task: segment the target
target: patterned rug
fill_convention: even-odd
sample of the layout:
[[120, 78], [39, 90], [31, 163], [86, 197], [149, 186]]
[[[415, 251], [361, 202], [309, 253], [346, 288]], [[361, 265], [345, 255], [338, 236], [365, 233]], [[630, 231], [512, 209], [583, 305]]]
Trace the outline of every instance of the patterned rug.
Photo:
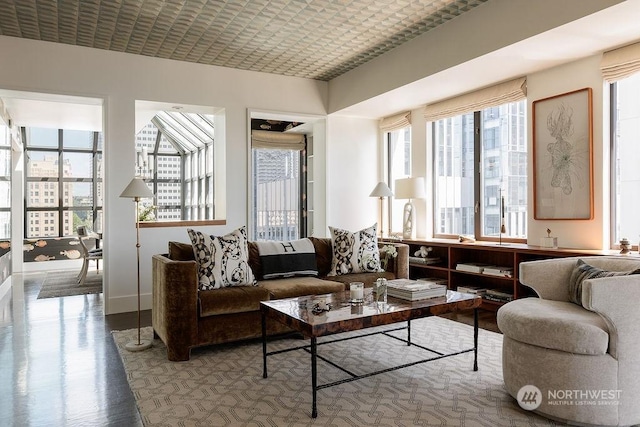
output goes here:
[[[166, 349], [160, 340], [155, 340], [152, 349], [130, 354], [123, 346], [136, 337], [136, 329], [113, 333], [133, 392], [145, 426], [457, 426], [555, 426], [559, 424], [522, 409], [504, 390], [501, 367], [501, 335], [481, 329], [479, 336], [479, 372], [472, 371], [473, 353], [466, 353], [318, 390], [318, 418], [311, 419], [311, 398], [310, 356], [303, 349], [268, 357], [269, 378], [262, 379], [262, 349], [260, 341], [213, 346], [193, 350], [191, 360], [187, 362], [169, 362], [166, 358]], [[356, 373], [364, 373], [428, 357], [430, 353], [381, 334], [319, 346], [317, 353]], [[412, 322], [412, 341], [439, 351], [457, 351], [472, 347], [473, 327], [442, 318], [432, 317]], [[348, 377], [345, 373], [318, 359], [318, 383], [323, 384]], [[269, 352], [309, 342], [294, 337], [271, 340], [268, 345]], [[152, 328], [144, 328], [143, 337], [152, 337]], [[404, 338], [406, 331], [397, 331], [391, 333]]]
[[64, 270], [47, 272], [46, 276], [37, 298], [38, 299], [91, 294], [96, 294], [101, 293], [103, 288], [102, 283], [102, 270], [96, 273], [96, 269], [90, 269], [82, 286], [77, 283], [77, 276], [80, 270]]

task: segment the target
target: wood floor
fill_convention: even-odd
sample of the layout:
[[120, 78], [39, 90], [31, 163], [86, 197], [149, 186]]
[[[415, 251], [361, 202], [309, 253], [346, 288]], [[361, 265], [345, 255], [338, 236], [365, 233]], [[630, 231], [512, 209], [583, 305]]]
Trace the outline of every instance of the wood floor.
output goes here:
[[[29, 273], [12, 275], [12, 289], [0, 302], [0, 426], [143, 426], [110, 331], [136, 327], [138, 317], [133, 313], [104, 317], [103, 312], [103, 294], [44, 299], [36, 299], [46, 273]], [[142, 326], [151, 325], [149, 311], [142, 314]]]
[[[37, 296], [46, 273], [13, 274], [12, 289], [0, 302], [0, 426], [143, 426], [133, 396], [129, 388], [121, 361], [110, 332], [136, 327], [137, 317], [135, 313], [103, 316], [103, 294], [44, 299], [38, 300]], [[496, 332], [495, 313], [480, 311], [479, 326]], [[445, 317], [472, 325], [472, 315], [465, 313], [454, 313]], [[148, 327], [151, 323], [151, 311], [143, 311], [141, 325]]]

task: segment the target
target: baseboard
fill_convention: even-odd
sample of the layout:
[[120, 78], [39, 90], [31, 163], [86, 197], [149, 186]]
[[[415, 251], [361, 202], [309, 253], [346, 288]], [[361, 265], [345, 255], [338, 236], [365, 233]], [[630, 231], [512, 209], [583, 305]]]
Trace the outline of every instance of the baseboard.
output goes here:
[[[137, 295], [129, 295], [131, 296], [112, 297], [108, 299], [108, 313], [105, 309], [105, 314], [107, 315], [131, 312], [137, 312]], [[141, 310], [150, 310], [152, 307], [152, 293], [141, 294], [140, 302]]]

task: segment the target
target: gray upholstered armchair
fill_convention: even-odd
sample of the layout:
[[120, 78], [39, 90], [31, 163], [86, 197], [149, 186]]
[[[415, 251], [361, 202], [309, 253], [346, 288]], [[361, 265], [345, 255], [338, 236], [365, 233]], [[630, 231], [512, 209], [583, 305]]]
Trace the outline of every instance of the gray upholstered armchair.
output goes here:
[[540, 402], [529, 402], [527, 408], [551, 418], [567, 422], [601, 426], [630, 425], [640, 423], [640, 275], [636, 274], [610, 277], [589, 278], [606, 275], [596, 269], [619, 272], [632, 272], [640, 267], [640, 259], [636, 257], [580, 257], [595, 269], [576, 271], [577, 258], [564, 258], [520, 263], [520, 282], [536, 290], [540, 298], [524, 298], [513, 301], [500, 308], [497, 317], [498, 325], [503, 334], [503, 374], [507, 391], [516, 399], [522, 386], [533, 385], [541, 391]]

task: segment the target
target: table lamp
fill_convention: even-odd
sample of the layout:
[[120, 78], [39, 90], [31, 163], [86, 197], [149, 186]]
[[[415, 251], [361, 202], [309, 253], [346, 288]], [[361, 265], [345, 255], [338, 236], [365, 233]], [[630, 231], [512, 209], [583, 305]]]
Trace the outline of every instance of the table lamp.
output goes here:
[[412, 199], [425, 198], [425, 191], [424, 178], [420, 177], [415, 177], [413, 178], [409, 178], [399, 179], [395, 181], [395, 197], [398, 199], [408, 199], [404, 207], [403, 218], [403, 239], [413, 239], [416, 237], [414, 224], [415, 216], [415, 208], [412, 202]]

